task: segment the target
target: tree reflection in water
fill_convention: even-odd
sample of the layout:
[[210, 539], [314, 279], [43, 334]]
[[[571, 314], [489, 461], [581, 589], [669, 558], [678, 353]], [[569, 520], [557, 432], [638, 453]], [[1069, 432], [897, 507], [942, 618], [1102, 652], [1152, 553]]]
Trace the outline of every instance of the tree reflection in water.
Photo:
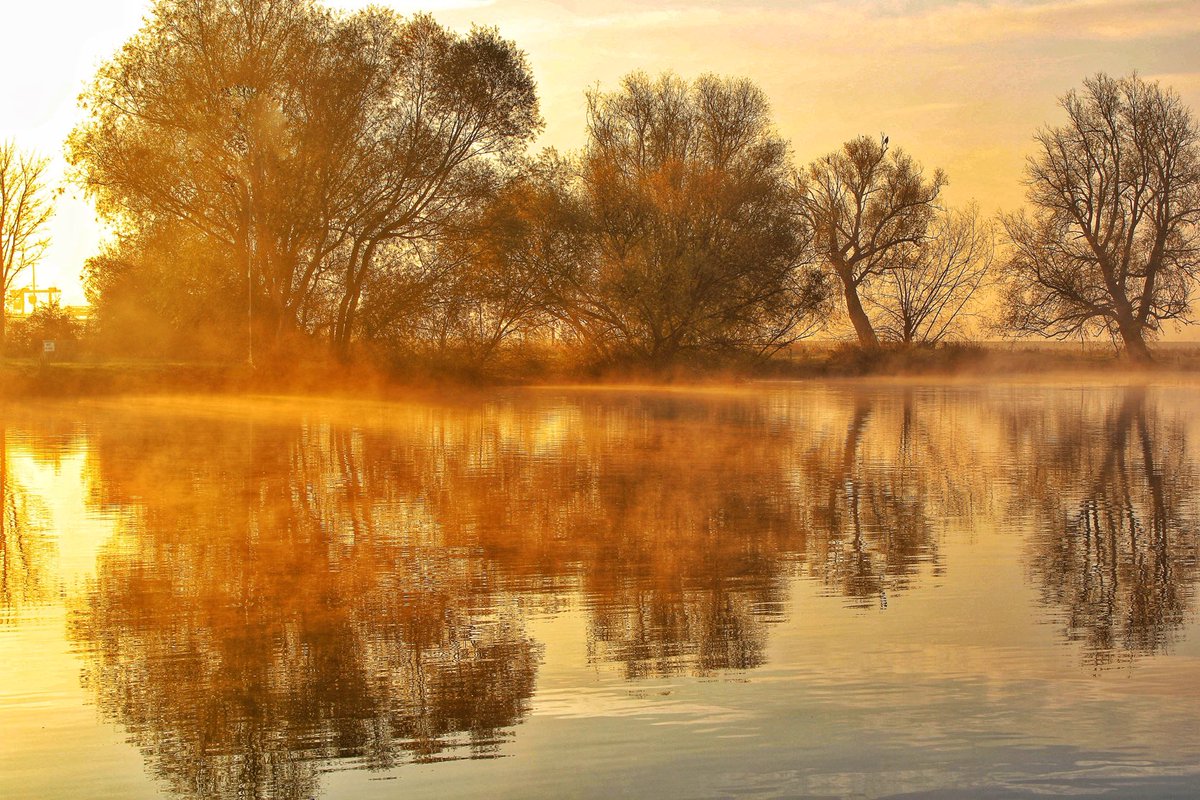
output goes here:
[[[540, 652], [523, 627], [522, 609], [581, 596], [589, 618], [589, 656], [595, 663], [614, 663], [629, 677], [750, 669], [763, 663], [768, 626], [782, 619], [788, 578], [815, 554], [814, 570], [823, 571], [842, 530], [809, 508], [828, 494], [829, 481], [806, 481], [805, 470], [861, 485], [872, 506], [855, 535], [858, 554], [877, 550], [889, 580], [912, 575], [934, 549], [920, 494], [906, 489], [912, 465], [877, 462], [866, 470], [839, 449], [831, 466], [797, 426], [805, 409], [775, 410], [756, 402], [633, 396], [622, 401], [582, 399], [549, 409], [499, 403], [471, 410], [412, 407], [365, 427], [318, 420], [295, 425], [164, 416], [147, 421], [118, 416], [94, 425], [91, 447], [96, 503], [126, 519], [119, 534], [101, 555], [95, 584], [73, 618], [72, 633], [88, 663], [86, 680], [106, 713], [126, 726], [153, 766], [177, 791], [210, 797], [241, 794], [299, 796], [312, 790], [318, 770], [337, 760], [383, 768], [405, 760], [488, 754], [528, 709]], [[869, 409], [855, 400], [849, 425], [861, 438]], [[846, 579], [846, 592], [857, 598], [861, 583]], [[898, 435], [881, 422], [880, 436]]]
[[927, 414], [936, 416], [934, 408], [915, 409], [916, 397], [912, 388], [895, 394], [853, 393], [848, 401], [852, 407], [842, 435], [823, 436], [802, 456], [801, 465], [808, 496], [804, 498], [810, 511], [809, 523], [816, 535], [808, 559], [808, 570], [856, 606], [887, 605], [887, 592], [906, 588], [925, 564], [933, 574], [939, 574], [938, 536], [943, 526], [967, 515], [970, 505], [960, 502], [959, 493], [969, 489], [970, 471], [960, 471], [960, 486], [942, 481], [949, 462], [969, 463], [972, 459], [959, 451], [971, 442], [955, 440], [936, 446], [918, 419]]
[[121, 533], [100, 557], [95, 585], [73, 618], [72, 636], [88, 656], [85, 677], [103, 710], [126, 727], [152, 767], [176, 792], [201, 797], [307, 797], [315, 794], [318, 770], [333, 761], [370, 768], [387, 768], [405, 760], [433, 760], [463, 749], [472, 756], [490, 755], [529, 706], [539, 654], [514, 609], [491, 588], [481, 559], [447, 547], [419, 504], [373, 488], [354, 436], [308, 426], [297, 431], [189, 421], [188, 425], [105, 431], [95, 440], [103, 503], [135, 511]]
[[[763, 664], [771, 625], [784, 620], [791, 577], [812, 576], [852, 607], [884, 606], [943, 570], [941, 549], [947, 533], [998, 518], [1005, 490], [1040, 500], [1030, 567], [1048, 606], [1065, 609], [1068, 635], [1098, 650], [1150, 651], [1165, 644], [1190, 604], [1196, 563], [1194, 528], [1184, 525], [1184, 495], [1192, 484], [1178, 423], [1165, 423], [1136, 391], [1107, 413], [1061, 405], [996, 413], [975, 394], [911, 389], [742, 395], [626, 394], [513, 395], [470, 406], [395, 405], [289, 413], [233, 407], [226, 416], [106, 414], [90, 426], [94, 502], [125, 520], [99, 560], [95, 582], [73, 615], [71, 632], [86, 660], [85, 678], [106, 714], [126, 726], [157, 774], [183, 795], [299, 797], [314, 793], [320, 771], [341, 766], [384, 768], [412, 760], [491, 756], [528, 712], [541, 654], [525, 623], [528, 612], [576, 605], [586, 615], [588, 659], [630, 678], [753, 669]], [[1003, 465], [1020, 465], [1015, 480], [999, 481]]]
[[1184, 420], [1161, 413], [1144, 387], [1130, 387], [1117, 396], [1106, 395], [1100, 408], [1060, 405], [1040, 413], [1012, 415], [1009, 422], [1017, 450], [1013, 463], [1022, 465], [1020, 496], [1037, 504], [1039, 521], [1031, 538], [1029, 565], [1045, 605], [1052, 610], [1070, 640], [1083, 643], [1094, 664], [1102, 665], [1117, 657], [1150, 654], [1168, 647], [1193, 607], [1198, 567], [1199, 530], [1191, 495], [1196, 485], [1195, 469], [1186, 451]]
[[[0, 417], [0, 625], [16, 623], [27, 609], [44, 605], [55, 596], [54, 574], [55, 544], [46, 526], [44, 504], [17, 479], [11, 464], [12, 448], [9, 441], [10, 435], [4, 420]], [[45, 458], [57, 457], [59, 450], [51, 448]]]

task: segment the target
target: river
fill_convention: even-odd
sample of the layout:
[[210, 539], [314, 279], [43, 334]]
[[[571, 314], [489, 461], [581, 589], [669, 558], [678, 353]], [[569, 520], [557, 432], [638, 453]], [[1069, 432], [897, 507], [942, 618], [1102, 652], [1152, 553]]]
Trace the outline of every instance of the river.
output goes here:
[[341, 402], [292, 398], [135, 398], [0, 405], [0, 798], [883, 797], [1035, 796], [1192, 797], [1200, 794], [1200, 646], [1196, 591], [1200, 573], [1200, 384], [1168, 381], [1147, 385], [1095, 379], [1081, 382], [938, 383], [849, 381], [699, 389], [563, 388], [498, 390], [435, 400]]

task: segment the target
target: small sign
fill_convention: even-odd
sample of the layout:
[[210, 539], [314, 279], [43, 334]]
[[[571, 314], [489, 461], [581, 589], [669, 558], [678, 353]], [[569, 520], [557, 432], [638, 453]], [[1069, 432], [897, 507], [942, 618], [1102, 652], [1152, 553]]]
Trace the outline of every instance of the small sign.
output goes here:
[[43, 340], [43, 352], [46, 354], [52, 354], [56, 352], [56, 341], [52, 340]]

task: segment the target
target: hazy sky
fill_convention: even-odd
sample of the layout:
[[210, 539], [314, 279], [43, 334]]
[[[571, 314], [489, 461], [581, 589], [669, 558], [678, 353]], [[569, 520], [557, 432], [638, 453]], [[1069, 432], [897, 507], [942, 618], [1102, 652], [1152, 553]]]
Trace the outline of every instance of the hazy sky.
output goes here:
[[[583, 92], [590, 86], [612, 87], [628, 70], [673, 70], [689, 78], [706, 71], [748, 76], [764, 88], [772, 102], [780, 131], [791, 140], [798, 160], [806, 162], [858, 134], [886, 134], [928, 166], [942, 166], [950, 175], [949, 203], [977, 200], [985, 211], [1016, 208], [1022, 200], [1021, 168], [1037, 126], [1060, 119], [1055, 98], [1096, 71], [1124, 74], [1134, 70], [1175, 87], [1193, 109], [1200, 110], [1200, 0], [906, 0], [823, 2], [760, 0], [669, 2], [558, 0], [380, 0], [402, 11], [429, 10], [449, 26], [495, 25], [527, 51], [537, 80], [547, 125], [542, 143], [565, 149], [577, 148], [583, 141]], [[97, 66], [138, 28], [151, 0], [0, 0], [6, 35], [0, 59], [0, 136], [54, 157], [61, 172], [62, 140], [79, 119], [75, 99]], [[78, 276], [84, 260], [96, 251], [103, 232], [77, 190], [69, 190], [54, 224], [54, 246], [38, 276], [39, 286], [57, 282], [72, 303], [82, 299]], [[328, 5], [346, 8], [365, 7], [366, 0], [343, 0]]]

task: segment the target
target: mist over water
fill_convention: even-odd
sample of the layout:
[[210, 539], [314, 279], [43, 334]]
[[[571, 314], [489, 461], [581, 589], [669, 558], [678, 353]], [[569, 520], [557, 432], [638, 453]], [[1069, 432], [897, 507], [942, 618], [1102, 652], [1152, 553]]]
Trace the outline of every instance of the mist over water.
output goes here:
[[870, 796], [968, 791], [1001, 798], [1066, 793], [1187, 797], [1200, 780], [1199, 673], [1196, 395], [1192, 386], [844, 382], [699, 391], [548, 389], [487, 392], [455, 401], [361, 402], [181, 398], [6, 406], [1, 409], [0, 722], [8, 740], [0, 758], [2, 797], [732, 796]]

